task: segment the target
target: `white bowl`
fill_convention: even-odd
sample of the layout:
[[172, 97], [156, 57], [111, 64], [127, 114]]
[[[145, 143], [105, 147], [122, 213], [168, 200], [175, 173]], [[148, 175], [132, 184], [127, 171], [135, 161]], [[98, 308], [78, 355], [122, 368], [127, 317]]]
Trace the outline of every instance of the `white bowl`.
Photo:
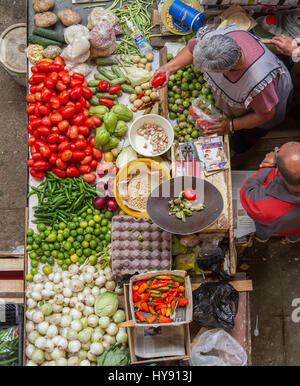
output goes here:
[[[129, 140], [130, 144], [138, 154], [148, 157], [153, 157], [161, 155], [167, 152], [170, 148], [174, 140], [174, 131], [172, 126], [168, 120], [161, 116], [156, 114], [146, 114], [136, 119], [131, 125], [129, 129]], [[150, 144], [150, 139], [146, 140], [143, 136], [137, 134], [137, 130], [147, 123], [152, 123], [157, 125], [163, 128], [167, 132], [168, 136], [168, 144], [163, 152], [157, 153], [152, 152], [152, 147]], [[144, 143], [148, 143], [148, 147], [144, 148]]]

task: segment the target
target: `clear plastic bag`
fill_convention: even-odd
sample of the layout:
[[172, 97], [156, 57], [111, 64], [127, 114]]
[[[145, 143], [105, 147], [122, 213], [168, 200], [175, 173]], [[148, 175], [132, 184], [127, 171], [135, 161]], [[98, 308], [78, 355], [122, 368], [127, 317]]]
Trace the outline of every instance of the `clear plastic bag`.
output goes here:
[[0, 366], [17, 366], [19, 358], [18, 359], [19, 353], [19, 338], [18, 334], [19, 330], [18, 327], [12, 327], [10, 328], [0, 328]]
[[222, 113], [214, 106], [213, 106], [211, 102], [206, 99], [202, 97], [200, 97], [192, 101], [192, 105], [189, 110], [190, 114], [193, 118], [193, 119], [197, 126], [206, 129], [206, 128], [215, 124], [216, 120], [222, 117]]
[[247, 366], [247, 354], [243, 348], [232, 336], [222, 329], [215, 329], [203, 331], [205, 329], [201, 329], [195, 341], [192, 345], [190, 364], [192, 366]]
[[108, 21], [104, 20], [102, 20], [100, 24], [97, 25], [91, 30], [90, 35], [90, 39], [92, 47], [98, 49], [106, 49], [114, 45], [116, 39], [115, 36], [115, 32], [113, 27]]

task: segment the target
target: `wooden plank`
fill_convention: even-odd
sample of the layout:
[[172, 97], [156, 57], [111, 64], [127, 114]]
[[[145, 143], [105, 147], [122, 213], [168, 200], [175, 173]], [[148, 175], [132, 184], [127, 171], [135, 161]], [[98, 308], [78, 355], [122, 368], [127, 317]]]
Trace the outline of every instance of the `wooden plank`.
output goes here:
[[[159, 89], [160, 102], [161, 114], [163, 117], [167, 119], [168, 117], [168, 88], [166, 87], [164, 87]], [[161, 48], [159, 53], [160, 65], [161, 66], [167, 63], [167, 48], [166, 46], [162, 48]]]
[[1, 258], [0, 261], [0, 271], [23, 271], [24, 269], [24, 258]]
[[19, 304], [23, 304], [24, 302], [24, 297], [20, 298], [12, 298], [0, 297], [0, 303], [7, 303], [11, 302]]
[[23, 280], [0, 280], [0, 292], [23, 292], [24, 286]]
[[[253, 289], [252, 280], [236, 280], [232, 281], [229, 281], [229, 285], [230, 284], [239, 292], [253, 291]], [[193, 291], [201, 286], [202, 283], [192, 283], [191, 285]]]

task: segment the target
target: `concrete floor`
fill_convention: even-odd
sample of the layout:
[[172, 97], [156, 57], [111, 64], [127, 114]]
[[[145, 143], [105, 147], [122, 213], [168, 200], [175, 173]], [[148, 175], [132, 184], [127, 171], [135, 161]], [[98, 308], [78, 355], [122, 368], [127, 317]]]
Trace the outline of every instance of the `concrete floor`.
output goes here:
[[[254, 290], [251, 294], [251, 307], [252, 333], [254, 328], [256, 315], [259, 315], [259, 337], [252, 336], [252, 365], [300, 365], [300, 323], [291, 322], [291, 314], [294, 309], [291, 305], [294, 298], [300, 297], [300, 262], [299, 245], [282, 245], [280, 239], [275, 239], [266, 244], [254, 243], [253, 247], [248, 249], [239, 261], [238, 267], [246, 268], [247, 276], [253, 280]], [[24, 245], [24, 232], [27, 180], [27, 141], [25, 106], [25, 89], [14, 82], [4, 69], [0, 66], [0, 98], [2, 102], [0, 106], [0, 227], [0, 251], [12, 252], [19, 246]], [[0, 0], [0, 33], [9, 25], [26, 21], [26, 2], [22, 0]]]

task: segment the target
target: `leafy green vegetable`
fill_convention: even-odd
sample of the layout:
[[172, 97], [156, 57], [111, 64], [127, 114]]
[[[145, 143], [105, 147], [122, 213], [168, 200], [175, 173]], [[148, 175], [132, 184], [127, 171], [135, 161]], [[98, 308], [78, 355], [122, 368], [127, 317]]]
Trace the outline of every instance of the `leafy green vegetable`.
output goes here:
[[126, 366], [130, 364], [130, 356], [129, 349], [127, 348], [122, 348], [122, 344], [118, 344], [110, 348], [103, 353], [99, 356], [97, 358], [97, 365], [100, 366]]
[[94, 307], [95, 313], [96, 315], [101, 317], [106, 316], [110, 317], [117, 311], [118, 307], [118, 297], [116, 293], [111, 291], [107, 291], [103, 293], [98, 295], [95, 301]]

